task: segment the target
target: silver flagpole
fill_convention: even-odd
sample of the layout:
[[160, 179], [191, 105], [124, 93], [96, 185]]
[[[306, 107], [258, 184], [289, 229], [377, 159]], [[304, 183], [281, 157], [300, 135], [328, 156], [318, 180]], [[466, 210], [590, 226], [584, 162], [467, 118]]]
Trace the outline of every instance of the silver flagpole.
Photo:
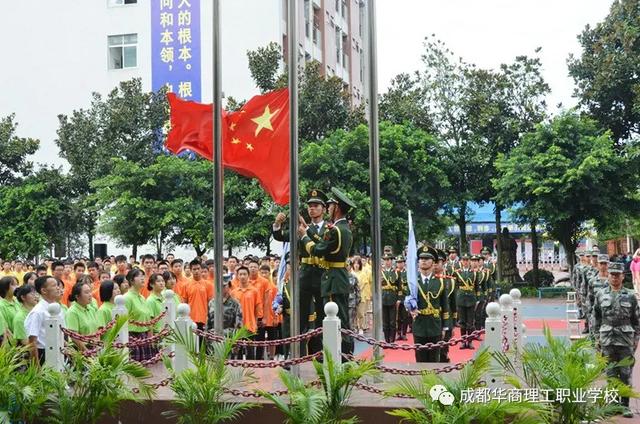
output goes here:
[[[376, 33], [375, 0], [367, 0], [368, 71], [369, 129], [370, 165], [370, 189], [372, 205], [371, 231], [372, 249], [373, 299], [373, 335], [376, 340], [382, 340], [381, 282], [381, 238], [379, 164], [379, 141], [377, 89], [377, 56]], [[378, 358], [381, 354], [380, 348], [375, 348], [374, 355]]]
[[217, 334], [223, 335], [223, 301], [222, 297], [223, 287], [223, 274], [222, 266], [223, 262], [224, 222], [223, 181], [222, 150], [222, 115], [221, 63], [220, 20], [220, 0], [213, 0], [213, 66], [212, 70], [213, 90], [213, 128], [214, 158], [213, 162], [214, 172], [213, 179], [214, 195], [213, 204], [214, 214], [213, 218], [215, 274], [215, 304], [214, 329]]
[[[298, 282], [298, 271], [299, 255], [297, 231], [298, 227], [299, 205], [298, 176], [298, 83], [297, 75], [298, 65], [297, 18], [297, 0], [288, 0], [288, 23], [287, 28], [288, 50], [288, 76], [289, 98], [290, 136], [290, 238], [291, 284], [292, 294], [290, 327], [291, 337], [300, 334], [300, 319], [299, 315], [300, 305], [300, 292]], [[291, 347], [292, 358], [298, 358], [300, 354], [300, 343], [293, 343]]]

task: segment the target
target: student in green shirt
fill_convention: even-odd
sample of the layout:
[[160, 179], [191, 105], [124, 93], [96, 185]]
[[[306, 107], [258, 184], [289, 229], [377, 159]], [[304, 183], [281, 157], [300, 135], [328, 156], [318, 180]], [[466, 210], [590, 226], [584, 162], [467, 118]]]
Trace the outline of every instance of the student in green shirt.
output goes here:
[[166, 271], [162, 274], [165, 284], [165, 290], [173, 290], [174, 292], [174, 302], [176, 306], [177, 307], [181, 302], [180, 296], [176, 293], [174, 289], [177, 279], [174, 273], [170, 271]]
[[15, 292], [15, 297], [21, 305], [21, 307], [14, 317], [13, 324], [14, 331], [13, 336], [16, 341], [25, 346], [29, 344], [24, 323], [27, 315], [38, 302], [38, 297], [34, 285], [24, 285], [19, 287]]
[[[65, 320], [67, 329], [71, 330], [83, 335], [87, 335], [95, 333], [98, 329], [98, 325], [96, 311], [91, 305], [92, 299], [92, 286], [83, 282], [78, 282], [72, 289], [69, 299], [72, 303], [65, 315]], [[87, 344], [78, 340], [74, 340], [74, 342], [82, 352], [87, 349]]]
[[[150, 293], [146, 300], [148, 306], [152, 317], [152, 319], [157, 317], [165, 310], [163, 293], [165, 289], [165, 282], [162, 274], [154, 273], [149, 279], [147, 287]], [[154, 332], [159, 332], [163, 327], [163, 323], [161, 319], [159, 322], [154, 325]]]
[[112, 311], [114, 306], [114, 300], [117, 295], [120, 295], [120, 287], [112, 280], [106, 280], [101, 283], [99, 293], [100, 299], [102, 303], [98, 311], [98, 322], [100, 327], [105, 327], [112, 319]]
[[20, 304], [17, 301], [14, 295], [15, 290], [18, 286], [18, 281], [16, 277], [12, 276], [8, 276], [0, 278], [0, 313], [3, 317], [6, 326], [11, 333], [13, 333], [13, 321], [14, 317], [20, 308]]
[[[145, 281], [145, 275], [142, 270], [135, 268], [128, 272], [126, 278], [130, 286], [128, 291], [124, 296], [130, 322], [131, 321], [146, 322], [152, 318], [144, 297], [139, 293]], [[146, 345], [133, 347], [130, 349], [131, 359], [138, 361], [143, 361], [149, 359], [157, 353], [155, 347], [148, 344]], [[140, 340], [149, 337], [151, 334], [148, 327], [134, 325], [129, 323], [129, 333], [130, 341]]]

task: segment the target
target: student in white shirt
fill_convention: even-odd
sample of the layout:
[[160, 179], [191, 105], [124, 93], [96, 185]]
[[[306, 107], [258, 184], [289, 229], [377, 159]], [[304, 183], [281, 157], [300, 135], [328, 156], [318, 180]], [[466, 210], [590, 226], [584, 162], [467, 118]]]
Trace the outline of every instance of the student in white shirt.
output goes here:
[[[40, 364], [44, 364], [45, 340], [45, 334], [44, 321], [51, 316], [48, 310], [49, 303], [59, 303], [63, 292], [59, 289], [57, 280], [51, 276], [43, 276], [36, 279], [35, 284], [36, 291], [40, 294], [41, 299], [29, 313], [26, 318], [24, 323], [26, 332], [31, 350], [31, 355], [34, 360], [38, 360]], [[64, 312], [61, 308], [61, 313], [64, 323]]]

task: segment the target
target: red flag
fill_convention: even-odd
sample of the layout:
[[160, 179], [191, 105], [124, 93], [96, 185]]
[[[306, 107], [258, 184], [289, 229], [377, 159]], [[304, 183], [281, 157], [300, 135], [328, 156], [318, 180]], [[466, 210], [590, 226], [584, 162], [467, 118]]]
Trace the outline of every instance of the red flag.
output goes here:
[[[173, 153], [178, 154], [186, 150], [190, 150], [195, 152], [206, 159], [213, 160], [213, 144], [212, 127], [213, 113], [211, 104], [204, 104], [191, 101], [186, 101], [177, 97], [174, 93], [168, 93], [167, 96], [170, 106], [170, 115], [171, 129], [168, 134], [165, 143], [165, 147]], [[223, 110], [222, 113], [223, 119], [222, 128], [224, 141], [227, 126], [226, 122], [227, 116], [227, 112]]]
[[[283, 89], [253, 97], [238, 111], [230, 113], [223, 111], [222, 133], [223, 151], [223, 165], [246, 177], [257, 178], [265, 190], [277, 204], [284, 205], [289, 202], [289, 104], [288, 89]], [[209, 160], [213, 160], [212, 115], [212, 106], [179, 99], [174, 93], [169, 93], [168, 98], [171, 108], [171, 128], [165, 143], [167, 149], [177, 154], [185, 150], [190, 150]]]
[[290, 169], [289, 156], [289, 102], [288, 89], [282, 89], [251, 98], [239, 111], [227, 115], [227, 136], [224, 141], [224, 149], [223, 154], [225, 167], [232, 169], [244, 176], [257, 178], [265, 190], [277, 204], [284, 205], [289, 202], [289, 175]]

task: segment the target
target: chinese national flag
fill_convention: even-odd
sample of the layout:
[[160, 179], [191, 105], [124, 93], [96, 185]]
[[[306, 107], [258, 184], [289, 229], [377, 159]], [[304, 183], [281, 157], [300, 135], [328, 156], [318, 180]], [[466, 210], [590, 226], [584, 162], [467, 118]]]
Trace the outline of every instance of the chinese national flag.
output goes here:
[[[288, 89], [282, 89], [265, 94], [253, 97], [238, 111], [230, 113], [223, 111], [222, 122], [223, 165], [246, 177], [257, 178], [265, 190], [277, 204], [284, 205], [289, 202], [289, 104]], [[213, 160], [212, 106], [179, 99], [174, 93], [169, 93], [168, 97], [171, 108], [171, 127], [165, 145], [168, 150], [177, 154], [185, 150], [190, 150], [209, 160]]]
[[265, 190], [278, 205], [286, 205], [289, 201], [289, 180], [290, 166], [289, 143], [289, 102], [288, 89], [282, 89], [265, 94], [253, 97], [238, 112], [230, 113], [227, 117], [227, 135], [224, 141], [223, 158], [225, 167], [232, 169], [244, 176], [257, 178]]

